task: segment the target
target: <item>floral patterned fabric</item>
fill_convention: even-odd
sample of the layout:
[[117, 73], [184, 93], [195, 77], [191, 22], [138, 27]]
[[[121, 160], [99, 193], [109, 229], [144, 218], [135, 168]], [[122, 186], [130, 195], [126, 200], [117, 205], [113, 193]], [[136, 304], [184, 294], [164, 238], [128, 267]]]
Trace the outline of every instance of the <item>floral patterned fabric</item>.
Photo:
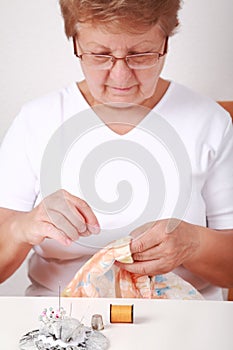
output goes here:
[[96, 297], [137, 298], [173, 299], [203, 299], [200, 293], [188, 283], [174, 273], [169, 273], [161, 275], [157, 275], [152, 277], [135, 274], [122, 269], [115, 265], [115, 261], [127, 263], [134, 263], [130, 251], [130, 237], [126, 237], [115, 241], [108, 245], [93, 256], [78, 272], [63, 292], [61, 296], [68, 297]]

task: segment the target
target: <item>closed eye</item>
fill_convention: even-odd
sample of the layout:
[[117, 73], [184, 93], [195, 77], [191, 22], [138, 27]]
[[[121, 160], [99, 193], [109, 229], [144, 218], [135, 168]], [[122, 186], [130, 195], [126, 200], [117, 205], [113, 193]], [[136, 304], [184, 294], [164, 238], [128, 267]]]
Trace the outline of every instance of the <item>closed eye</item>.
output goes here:
[[91, 52], [93, 51], [89, 52], [94, 55], [109, 55], [112, 53], [108, 52]]
[[[138, 55], [138, 54], [143, 54], [148, 52], [130, 52], [127, 55]], [[149, 51], [148, 51], [149, 52]]]

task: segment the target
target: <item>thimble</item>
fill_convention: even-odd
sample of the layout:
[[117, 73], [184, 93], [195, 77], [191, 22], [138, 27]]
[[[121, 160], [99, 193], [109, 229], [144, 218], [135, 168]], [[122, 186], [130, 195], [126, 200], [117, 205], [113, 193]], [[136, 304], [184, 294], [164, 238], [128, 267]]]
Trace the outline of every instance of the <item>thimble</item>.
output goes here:
[[91, 325], [93, 330], [97, 330], [99, 331], [104, 329], [103, 320], [101, 315], [99, 314], [94, 314], [93, 316], [92, 314]]

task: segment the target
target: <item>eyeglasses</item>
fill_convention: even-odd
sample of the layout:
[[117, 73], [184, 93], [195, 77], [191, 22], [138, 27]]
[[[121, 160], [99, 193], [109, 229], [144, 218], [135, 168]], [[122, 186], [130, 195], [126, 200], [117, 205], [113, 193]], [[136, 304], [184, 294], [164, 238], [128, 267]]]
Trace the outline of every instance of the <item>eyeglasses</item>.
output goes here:
[[166, 37], [165, 42], [164, 49], [163, 53], [155, 52], [139, 53], [137, 54], [127, 55], [123, 57], [116, 57], [112, 55], [99, 54], [95, 54], [90, 52], [85, 52], [81, 54], [78, 54], [77, 49], [76, 40], [73, 36], [74, 53], [84, 64], [93, 68], [97, 70], [107, 70], [111, 69], [117, 60], [124, 60], [127, 64], [129, 68], [134, 69], [145, 69], [150, 68], [156, 65], [161, 57], [163, 57], [167, 52], [168, 41], [168, 37]]

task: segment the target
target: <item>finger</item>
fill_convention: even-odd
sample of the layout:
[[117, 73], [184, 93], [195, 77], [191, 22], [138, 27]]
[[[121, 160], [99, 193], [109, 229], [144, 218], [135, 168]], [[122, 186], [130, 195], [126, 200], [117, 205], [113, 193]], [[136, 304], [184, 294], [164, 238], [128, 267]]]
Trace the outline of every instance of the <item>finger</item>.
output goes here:
[[56, 210], [49, 210], [49, 212], [47, 213], [50, 220], [53, 225], [60, 231], [64, 232], [67, 236], [73, 240], [73, 241], [78, 239], [79, 237], [79, 229], [83, 231], [84, 233], [86, 230], [86, 224], [81, 222], [81, 220], [79, 220], [79, 225], [81, 226], [77, 227], [73, 226], [71, 222], [69, 220], [63, 213]]
[[164, 244], [162, 243], [158, 245], [150, 248], [140, 253], [141, 252], [139, 252], [132, 254], [133, 260], [136, 261], [147, 261], [151, 260], [158, 259], [162, 258], [165, 254], [164, 248]]
[[60, 190], [45, 198], [43, 202], [45, 211], [48, 213], [50, 209], [55, 209], [60, 212], [64, 214], [73, 225], [78, 228], [78, 231], [82, 233], [88, 230], [92, 233], [99, 233], [99, 224], [96, 217], [91, 209], [87, 203], [83, 200], [79, 198], [74, 196], [68, 192], [64, 190]]
[[130, 236], [133, 238], [135, 238], [141, 235], [147, 231], [154, 226], [155, 222], [151, 222], [144, 224], [138, 227], [131, 232], [130, 231]]
[[132, 254], [144, 252], [154, 246], [158, 245], [162, 242], [163, 238], [161, 234], [157, 229], [155, 223], [152, 228], [151, 225], [146, 231], [139, 236], [135, 238], [131, 241], [130, 249]]
[[159, 260], [153, 260], [153, 262], [151, 261], [139, 262], [135, 262], [131, 264], [124, 264], [117, 262], [115, 263], [118, 267], [128, 271], [128, 272], [138, 274], [142, 276], [146, 276], [145, 275], [149, 276], [153, 276], [159, 274], [164, 273], [162, 268], [161, 267], [161, 261]]
[[95, 234], [99, 233], [100, 229], [99, 223], [96, 217], [91, 208], [86, 201], [83, 200], [70, 194], [69, 193], [69, 198], [71, 202], [75, 207], [84, 219], [84, 221], [87, 225], [87, 230], [94, 234]]
[[48, 238], [53, 239], [57, 241], [63, 245], [67, 246], [71, 244], [72, 242], [72, 240], [62, 231], [56, 228], [53, 224], [45, 222], [41, 223], [40, 224], [40, 232], [42, 232], [44, 236], [43, 238]]
[[87, 229], [85, 218], [83, 218], [81, 214], [69, 199], [69, 193], [65, 191], [60, 190], [48, 197], [44, 200], [44, 205], [47, 215], [51, 221], [55, 223], [55, 226], [61, 227], [60, 220], [59, 220], [57, 225], [57, 219], [56, 221], [59, 211], [77, 230], [77, 231], [81, 233], [86, 231]]
[[[82, 210], [78, 209], [87, 206], [88, 206], [89, 210], [94, 214], [89, 206], [82, 200], [72, 195], [68, 192], [64, 190], [60, 190], [45, 198], [44, 203], [44, 208], [48, 216], [51, 209], [61, 213], [65, 216], [72, 225], [77, 228], [78, 232], [84, 235], [91, 233], [99, 233], [99, 227], [97, 223], [97, 228], [95, 222], [91, 226], [87, 221], [86, 223], [86, 218], [82, 214]], [[79, 203], [79, 208], [78, 207]]]
[[[69, 222], [78, 233], [80, 235], [86, 234], [88, 230], [87, 223], [86, 225], [85, 218], [81, 215], [82, 214], [75, 209], [75, 213], [74, 214], [74, 209], [72, 210], [65, 208], [61, 213], [66, 220], [67, 221]], [[90, 233], [91, 232], [87, 233], [90, 234]]]
[[81, 234], [87, 231], [88, 230], [86, 221], [79, 210], [69, 201], [67, 201], [65, 206], [59, 209], [61, 210], [63, 214], [77, 230], [80, 234]]

